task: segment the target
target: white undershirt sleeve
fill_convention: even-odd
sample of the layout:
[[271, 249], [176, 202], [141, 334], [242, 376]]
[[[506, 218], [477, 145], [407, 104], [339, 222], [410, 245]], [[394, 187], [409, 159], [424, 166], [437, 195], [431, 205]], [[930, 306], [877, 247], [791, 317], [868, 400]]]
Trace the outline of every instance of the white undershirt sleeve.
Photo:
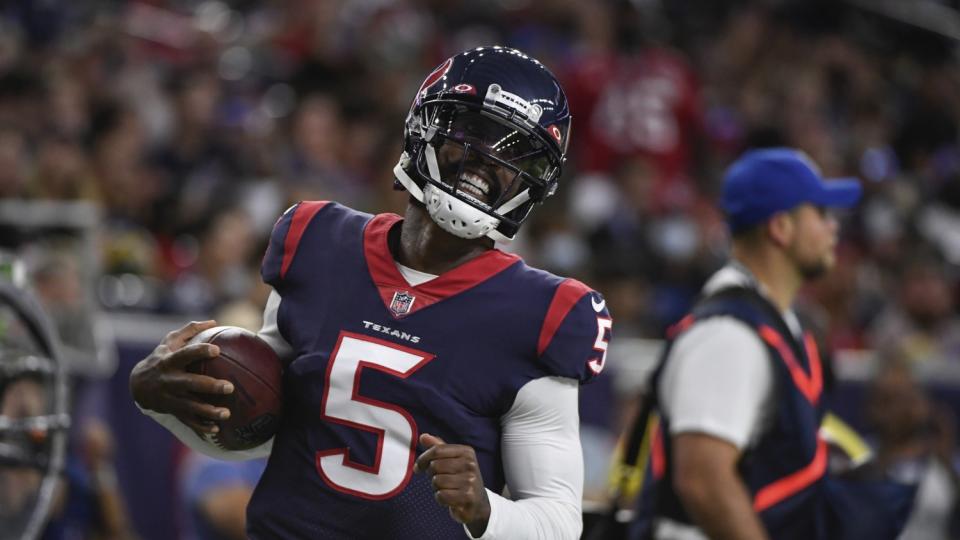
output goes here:
[[[546, 377], [531, 381], [521, 388], [512, 407], [501, 419], [503, 432], [501, 444], [506, 480], [513, 501], [487, 489], [492, 514], [481, 540], [575, 540], [580, 538], [582, 527], [581, 505], [583, 486], [583, 461], [579, 433], [578, 399], [579, 383], [574, 379], [559, 377]], [[465, 527], [468, 537], [473, 538]]]
[[178, 419], [174, 415], [161, 413], [142, 408], [137, 404], [141, 412], [153, 419], [173, 434], [184, 444], [193, 450], [203, 454], [217, 459], [229, 461], [237, 461], [248, 460], [268, 456], [272, 448], [273, 438], [259, 446], [246, 450], [228, 450], [220, 448], [207, 439], [202, 437]]
[[277, 320], [281, 297], [275, 290], [271, 290], [264, 309], [263, 318], [263, 324], [257, 335], [262, 339], [272, 348], [281, 359], [290, 359], [294, 353], [293, 347], [286, 341], [280, 333]]
[[774, 373], [765, 346], [753, 330], [743, 322], [731, 317], [715, 317], [697, 323], [677, 339], [673, 346], [658, 389], [663, 412], [669, 418], [671, 435], [686, 432], [701, 432], [730, 442], [742, 450], [757, 440], [773, 417], [774, 391]]

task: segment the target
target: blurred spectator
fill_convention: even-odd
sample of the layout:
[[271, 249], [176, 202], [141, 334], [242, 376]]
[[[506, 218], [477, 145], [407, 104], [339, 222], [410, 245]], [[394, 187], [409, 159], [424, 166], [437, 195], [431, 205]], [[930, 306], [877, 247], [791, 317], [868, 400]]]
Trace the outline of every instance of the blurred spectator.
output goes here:
[[870, 330], [870, 344], [876, 351], [901, 358], [912, 364], [929, 364], [925, 366], [917, 365], [918, 369], [935, 369], [937, 364], [955, 364], [960, 362], [960, 318], [957, 314], [953, 289], [942, 262], [933, 254], [923, 251], [911, 251], [901, 268], [893, 285], [895, 301], [874, 322]]
[[66, 138], [52, 137], [42, 142], [37, 154], [34, 177], [27, 186], [26, 194], [33, 198], [68, 201], [73, 200], [87, 200], [98, 203], [102, 197], [84, 152], [78, 144]]
[[666, 46], [650, 42], [651, 33], [641, 33], [634, 26], [642, 15], [632, 8], [613, 2], [579, 3], [575, 13], [584, 41], [566, 76], [571, 109], [582, 119], [580, 135], [574, 139], [574, 150], [580, 166], [587, 172], [609, 172], [614, 165], [624, 159], [644, 157], [650, 161], [653, 182], [648, 204], [658, 209], [672, 209], [690, 197], [695, 161], [694, 153], [702, 133], [700, 86], [686, 57]]
[[266, 465], [266, 458], [244, 461], [220, 461], [191, 451], [183, 465], [180, 483], [180, 493], [185, 519], [183, 540], [246, 540], [246, 508], [254, 489]]
[[54, 325], [60, 340], [66, 364], [71, 369], [83, 370], [84, 366], [95, 366], [97, 351], [93, 327], [93, 312], [82, 273], [77, 260], [67, 251], [52, 251], [40, 257], [32, 276], [32, 283], [38, 298]]
[[945, 540], [957, 537], [960, 532], [960, 478], [958, 474], [954, 419], [950, 411], [936, 407], [915, 381], [907, 364], [893, 362], [881, 371], [871, 383], [865, 407], [868, 420], [876, 436], [876, 454], [875, 467], [897, 481], [919, 486], [907, 527], [899, 538], [903, 540]]
[[341, 201], [348, 205], [363, 202], [358, 200], [366, 187], [359, 178], [344, 169], [340, 159], [346, 143], [354, 143], [345, 137], [346, 131], [338, 105], [330, 95], [314, 94], [304, 97], [294, 115], [292, 130], [292, 144], [280, 167], [285, 181], [294, 199], [316, 199]]
[[21, 196], [26, 188], [28, 160], [25, 141], [21, 132], [13, 127], [0, 124], [0, 198], [8, 198]]
[[173, 116], [174, 128], [169, 138], [154, 153], [152, 162], [160, 178], [155, 203], [157, 211], [155, 229], [168, 234], [181, 232], [195, 227], [206, 218], [206, 213], [232, 195], [232, 189], [239, 177], [238, 160], [241, 154], [228, 146], [224, 139], [224, 120], [219, 113], [226, 108], [220, 78], [210, 71], [197, 69], [174, 74], [169, 88], [174, 106]]
[[[9, 458], [10, 450], [17, 443], [24, 444], [9, 435], [4, 435], [4, 449], [4, 456], [9, 459], [0, 464], [0, 523], [16, 531], [23, 525], [19, 519], [29, 517], [32, 508], [36, 505], [41, 484], [46, 473], [41, 469]], [[49, 407], [49, 391], [40, 378], [26, 376], [13, 379], [4, 379], [3, 386], [0, 390], [0, 417], [7, 419], [21, 419], [44, 415]], [[36, 440], [27, 439], [27, 448], [38, 446]], [[16, 349], [7, 347], [12, 356], [17, 353]], [[28, 458], [35, 456], [19, 456]]]
[[89, 418], [80, 430], [74, 449], [68, 455], [65, 474], [52, 510], [50, 521], [42, 538], [46, 540], [69, 540], [77, 538], [96, 540], [132, 540], [136, 538], [128, 512], [120, 491], [113, 462], [114, 439], [109, 427], [100, 420]]
[[140, 226], [148, 224], [153, 214], [152, 209], [157, 193], [157, 179], [145, 165], [145, 137], [141, 121], [131, 110], [117, 103], [108, 102], [97, 107], [92, 118], [89, 139], [94, 173], [103, 196], [109, 226]]
[[195, 251], [196, 261], [178, 277], [172, 287], [170, 301], [172, 310], [181, 313], [210, 313], [227, 302], [245, 297], [253, 286], [255, 277], [250, 274], [248, 265], [252, 257], [252, 251], [257, 245], [250, 218], [244, 211], [224, 209], [209, 217], [208, 225], [201, 235], [199, 243]]

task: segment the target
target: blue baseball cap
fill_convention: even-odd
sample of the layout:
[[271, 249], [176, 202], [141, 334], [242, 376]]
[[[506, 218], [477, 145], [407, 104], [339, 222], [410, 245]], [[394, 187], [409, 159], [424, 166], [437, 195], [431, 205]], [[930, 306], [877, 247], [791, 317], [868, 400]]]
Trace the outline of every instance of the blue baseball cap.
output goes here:
[[736, 232], [763, 222], [778, 212], [790, 210], [803, 203], [810, 203], [818, 206], [845, 208], [853, 206], [860, 198], [862, 191], [859, 181], [855, 178], [823, 179], [811, 159], [803, 152], [790, 148], [769, 148], [747, 151], [728, 168], [724, 178], [720, 206], [726, 214], [731, 229]]

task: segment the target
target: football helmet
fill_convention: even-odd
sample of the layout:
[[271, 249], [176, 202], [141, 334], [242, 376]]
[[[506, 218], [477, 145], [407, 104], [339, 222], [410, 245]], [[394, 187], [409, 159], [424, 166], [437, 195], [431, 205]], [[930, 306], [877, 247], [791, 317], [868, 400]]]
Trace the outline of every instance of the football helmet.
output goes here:
[[501, 47], [480, 47], [449, 58], [428, 75], [417, 92], [405, 122], [404, 151], [394, 170], [397, 182], [426, 207], [431, 218], [447, 232], [466, 239], [486, 237], [503, 242], [512, 240], [533, 207], [555, 192], [568, 146], [571, 118], [565, 94], [555, 77], [539, 62], [516, 49]]
[[58, 476], [63, 467], [66, 439], [69, 417], [66, 412], [66, 388], [62, 364], [59, 360], [51, 327], [35, 303], [23, 290], [0, 278], [0, 540], [37, 538], [44, 526]]

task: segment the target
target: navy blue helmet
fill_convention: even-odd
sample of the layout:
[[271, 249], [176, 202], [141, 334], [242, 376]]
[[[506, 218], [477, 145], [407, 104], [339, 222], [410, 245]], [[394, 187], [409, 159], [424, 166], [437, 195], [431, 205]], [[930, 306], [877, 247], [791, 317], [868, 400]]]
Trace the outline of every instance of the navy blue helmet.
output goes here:
[[398, 182], [426, 207], [433, 220], [448, 232], [463, 238], [487, 237], [500, 241], [511, 241], [533, 207], [555, 192], [568, 146], [571, 118], [565, 95], [556, 78], [538, 61], [515, 49], [500, 47], [482, 47], [459, 54], [447, 60], [429, 74], [418, 90], [405, 123], [403, 155], [394, 170]]

